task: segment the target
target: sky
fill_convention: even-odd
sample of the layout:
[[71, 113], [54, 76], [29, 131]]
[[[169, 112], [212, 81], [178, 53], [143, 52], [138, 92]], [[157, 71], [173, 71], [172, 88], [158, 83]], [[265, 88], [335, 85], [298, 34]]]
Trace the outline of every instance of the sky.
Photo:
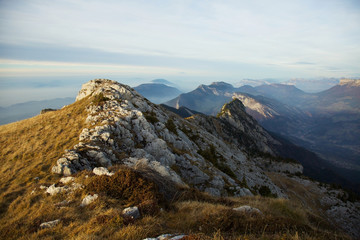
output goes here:
[[289, 83], [304, 82], [308, 91], [318, 90], [316, 83], [334, 84], [333, 78], [360, 78], [360, 0], [256, 0], [252, 1], [232, 0], [217, 1], [213, 0], [172, 0], [126, 0], [108, 1], [92, 0], [0, 0], [0, 106], [31, 100], [39, 100], [51, 97], [62, 97], [75, 96], [83, 83], [95, 78], [108, 78], [133, 86], [158, 78], [164, 78], [181, 86], [185, 90], [189, 90], [202, 83], [206, 84], [215, 81], [238, 83], [245, 79], [272, 79]]

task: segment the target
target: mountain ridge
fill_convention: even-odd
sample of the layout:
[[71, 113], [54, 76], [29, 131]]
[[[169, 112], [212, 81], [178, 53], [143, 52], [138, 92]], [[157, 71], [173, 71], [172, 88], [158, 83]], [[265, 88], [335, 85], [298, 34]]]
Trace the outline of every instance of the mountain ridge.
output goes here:
[[[337, 171], [338, 166], [353, 171], [353, 174], [341, 173], [343, 177], [347, 178], [347, 182], [354, 180], [359, 184], [360, 179], [354, 177], [358, 168], [358, 164], [357, 160], [360, 153], [357, 151], [359, 144], [357, 138], [360, 129], [359, 120], [358, 109], [360, 105], [360, 92], [359, 87], [350, 85], [356, 80], [351, 80], [349, 86], [348, 81], [344, 82], [318, 94], [308, 94], [291, 85], [274, 84], [255, 87], [245, 86], [238, 88], [231, 88], [231, 85], [227, 85], [226, 91], [216, 90], [216, 83], [208, 86], [203, 85], [191, 92], [184, 94], [166, 103], [174, 107], [185, 106], [196, 111], [214, 115], [221, 109], [221, 106], [235, 97], [240, 99], [246, 104], [246, 111], [258, 120], [265, 128], [282, 136], [301, 146], [306, 148], [319, 154], [322, 158], [326, 159], [333, 165], [332, 170]], [[352, 187], [355, 191], [359, 192], [358, 187]], [[282, 96], [283, 92], [287, 93]]]

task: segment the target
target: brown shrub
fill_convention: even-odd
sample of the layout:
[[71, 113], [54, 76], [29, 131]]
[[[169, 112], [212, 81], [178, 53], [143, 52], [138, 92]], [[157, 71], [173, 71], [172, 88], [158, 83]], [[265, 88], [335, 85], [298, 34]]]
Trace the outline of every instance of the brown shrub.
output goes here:
[[87, 186], [87, 190], [93, 192], [102, 193], [110, 197], [118, 199], [123, 200], [126, 206], [138, 205], [142, 203], [144, 208], [147, 211], [151, 211], [145, 206], [156, 205], [161, 201], [161, 196], [159, 193], [155, 184], [149, 180], [145, 178], [139, 173], [133, 170], [125, 168], [118, 170], [113, 176], [99, 176], [93, 177]]

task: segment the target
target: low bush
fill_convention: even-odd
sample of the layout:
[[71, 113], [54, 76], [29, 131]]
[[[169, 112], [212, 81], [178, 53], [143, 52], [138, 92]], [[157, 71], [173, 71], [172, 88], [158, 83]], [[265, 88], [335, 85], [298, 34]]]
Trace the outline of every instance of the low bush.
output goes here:
[[177, 135], [178, 135], [177, 130], [177, 128], [172, 119], [168, 119], [168, 120], [165, 125], [168, 130], [173, 133]]
[[158, 122], [159, 122], [158, 118], [157, 118], [155, 113], [153, 112], [148, 113], [144, 112], [143, 114], [147, 121], [153, 124], [157, 123]]
[[272, 197], [276, 198], [278, 196], [275, 194], [273, 194], [268, 186], [261, 186], [258, 191], [261, 196], [268, 197]]
[[154, 183], [147, 179], [141, 176], [141, 174], [133, 170], [126, 168], [124, 168], [117, 171], [114, 175], [110, 177], [105, 175], [93, 177], [87, 186], [87, 190], [91, 192], [102, 193], [107, 196], [121, 200], [123, 200], [126, 206], [140, 205], [142, 204], [144, 209], [149, 209], [150, 206], [155, 206], [160, 202], [161, 196], [158, 191], [157, 187]]
[[97, 95], [93, 97], [93, 98], [92, 102], [97, 105], [98, 105], [106, 101], [110, 100], [110, 99], [104, 96], [103, 93], [101, 93]]
[[[218, 157], [217, 156], [215, 147], [212, 145], [210, 145], [209, 148], [208, 148], [204, 150], [199, 150], [198, 153], [199, 154], [205, 159], [212, 163], [214, 166], [224, 173], [233, 178], [237, 178], [235, 174], [227, 165], [220, 161], [218, 161]], [[222, 158], [221, 156], [220, 158]]]

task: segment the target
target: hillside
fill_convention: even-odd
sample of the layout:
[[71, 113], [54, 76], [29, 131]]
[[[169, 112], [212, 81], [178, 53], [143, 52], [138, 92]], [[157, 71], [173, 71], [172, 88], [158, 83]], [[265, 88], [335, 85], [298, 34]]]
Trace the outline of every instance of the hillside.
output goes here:
[[[195, 115], [185, 119], [145, 99], [130, 87], [109, 80], [97, 79], [84, 84], [77, 97], [76, 102], [58, 111], [50, 112], [16, 123], [0, 126], [0, 135], [2, 163], [0, 170], [2, 177], [0, 184], [0, 239], [105, 239], [142, 239], [167, 233], [175, 235], [187, 235], [176, 239], [236, 239], [245, 237], [249, 239], [267, 238], [276, 239], [284, 238], [321, 239], [336, 235], [338, 239], [349, 239], [360, 235], [357, 228], [360, 222], [359, 205], [347, 192], [305, 178], [301, 175], [302, 166], [295, 161], [277, 156], [284, 146], [261, 127], [254, 118], [246, 114], [244, 105], [237, 99], [223, 106], [218, 116]], [[136, 209], [140, 212], [127, 214]]]

